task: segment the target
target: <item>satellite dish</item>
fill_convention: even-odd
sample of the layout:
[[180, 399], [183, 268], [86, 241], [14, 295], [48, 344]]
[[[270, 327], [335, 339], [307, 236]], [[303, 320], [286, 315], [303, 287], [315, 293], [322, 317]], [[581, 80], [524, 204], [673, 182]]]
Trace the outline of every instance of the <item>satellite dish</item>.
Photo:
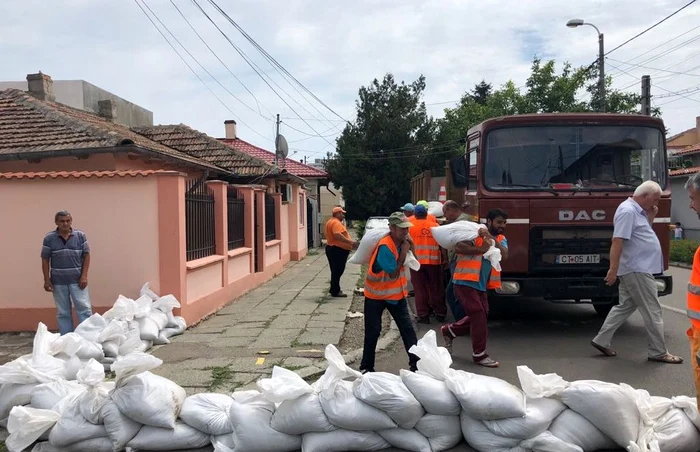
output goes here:
[[287, 141], [283, 135], [279, 134], [277, 135], [276, 146], [276, 151], [279, 157], [280, 156], [286, 158], [288, 154], [289, 150]]

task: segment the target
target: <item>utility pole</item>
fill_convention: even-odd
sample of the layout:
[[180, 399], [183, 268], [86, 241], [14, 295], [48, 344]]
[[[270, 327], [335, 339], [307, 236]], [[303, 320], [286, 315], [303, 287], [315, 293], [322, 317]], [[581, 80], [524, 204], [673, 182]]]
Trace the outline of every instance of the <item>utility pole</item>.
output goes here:
[[641, 114], [651, 116], [651, 83], [649, 75], [643, 75], [641, 82]]
[[276, 126], [275, 147], [275, 165], [279, 166], [278, 158], [279, 154], [279, 136], [280, 120], [280, 116], [278, 113], [276, 116]]
[[605, 54], [604, 49], [604, 34], [599, 32], [598, 36], [599, 44], [599, 56], [598, 60], [599, 72], [599, 79], [598, 83], [599, 87], [600, 103], [600, 112], [606, 112], [606, 100], [605, 73], [604, 64], [605, 66], [604, 57]]

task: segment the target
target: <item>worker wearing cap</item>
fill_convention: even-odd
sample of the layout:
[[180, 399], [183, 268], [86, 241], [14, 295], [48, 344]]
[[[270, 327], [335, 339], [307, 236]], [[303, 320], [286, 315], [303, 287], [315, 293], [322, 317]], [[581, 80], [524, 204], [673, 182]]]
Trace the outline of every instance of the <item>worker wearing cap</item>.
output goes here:
[[413, 217], [415, 208], [413, 204], [411, 203], [407, 203], [400, 209], [409, 220]]
[[415, 216], [412, 222], [413, 226], [409, 229], [409, 233], [414, 243], [415, 249], [415, 257], [421, 265], [419, 270], [410, 270], [411, 278], [414, 288], [416, 309], [419, 323], [430, 324], [430, 311], [432, 308], [438, 322], [443, 322], [446, 316], [445, 293], [442, 286], [441, 275], [442, 268], [441, 263], [447, 260], [446, 251], [442, 250], [432, 235], [431, 228], [439, 226], [437, 222], [432, 221], [427, 218], [427, 209], [422, 205], [416, 205], [415, 210]]
[[363, 373], [374, 372], [376, 347], [381, 331], [383, 310], [388, 309], [398, 328], [406, 350], [409, 356], [409, 368], [415, 372], [418, 357], [408, 352], [411, 347], [417, 343], [417, 337], [411, 321], [407, 304], [407, 282], [404, 270], [404, 264], [408, 250], [414, 250], [414, 244], [408, 231], [412, 225], [403, 213], [395, 212], [390, 215], [389, 220], [390, 233], [379, 241], [370, 259], [364, 286], [364, 318], [365, 330], [363, 354], [360, 369]]
[[332, 213], [332, 218], [326, 223], [325, 230], [325, 235], [327, 243], [325, 250], [331, 272], [330, 293], [331, 297], [347, 297], [347, 294], [343, 293], [340, 287], [340, 280], [345, 270], [346, 264], [350, 251], [357, 246], [357, 242], [351, 239], [346, 227], [342, 222], [344, 220], [346, 212], [342, 207], [338, 206], [333, 208]]
[[[416, 203], [416, 206], [421, 205], [425, 207], [426, 211], [429, 210], [429, 205], [427, 201], [425, 200], [421, 200]], [[427, 219], [433, 221], [437, 223], [437, 219], [434, 215], [430, 214], [428, 214], [427, 217]]]

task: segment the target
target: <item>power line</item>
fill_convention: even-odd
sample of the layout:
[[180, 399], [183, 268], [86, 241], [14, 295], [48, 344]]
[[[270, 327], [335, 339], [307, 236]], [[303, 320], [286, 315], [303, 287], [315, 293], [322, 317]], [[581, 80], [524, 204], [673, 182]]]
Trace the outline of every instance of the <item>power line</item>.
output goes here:
[[630, 59], [629, 61], [633, 61], [669, 43], [695, 30], [699, 28], [700, 28], [700, 25], [699, 25], [695, 27], [670, 39], [650, 49], [649, 49], [642, 53]]
[[[611, 58], [607, 58], [606, 60], [613, 61], [618, 63], [636, 67], [641, 68], [652, 70], [659, 72], [664, 72], [677, 75], [684, 75], [691, 76], [700, 77], [700, 74], [695, 74], [687, 72], [683, 72], [671, 71], [664, 69], [660, 69], [632, 63], [616, 60]], [[613, 67], [620, 70], [614, 66]]]
[[[163, 38], [183, 62], [195, 76], [220, 103], [225, 108], [230, 112], [233, 117], [239, 120], [239, 122], [249, 128], [252, 132], [269, 141], [274, 141], [267, 137], [261, 134], [247, 124], [234, 113], [228, 106], [209, 86], [192, 67], [176, 48], [148, 14], [144, 8], [141, 5], [138, 0], [134, 0], [137, 5]], [[148, 6], [144, 3], [147, 8]]]

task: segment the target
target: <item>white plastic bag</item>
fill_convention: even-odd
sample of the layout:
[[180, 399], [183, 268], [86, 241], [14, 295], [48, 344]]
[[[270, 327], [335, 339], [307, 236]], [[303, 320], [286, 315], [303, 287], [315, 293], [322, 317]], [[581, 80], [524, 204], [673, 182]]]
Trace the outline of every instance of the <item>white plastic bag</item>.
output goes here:
[[100, 333], [107, 327], [108, 321], [99, 314], [95, 313], [90, 317], [82, 322], [76, 327], [74, 333], [93, 343], [97, 343]]
[[202, 393], [187, 397], [184, 401], [180, 415], [180, 419], [187, 424], [201, 431], [210, 435], [220, 435], [229, 434], [234, 431], [228, 416], [233, 399], [229, 395], [210, 393]]
[[429, 330], [422, 338], [418, 340], [416, 345], [412, 346], [409, 350], [410, 353], [414, 354], [420, 358], [417, 364], [417, 367], [419, 372], [430, 376], [440, 381], [445, 381], [447, 372], [452, 364], [452, 359], [450, 353], [443, 347], [438, 347], [435, 330]]
[[58, 334], [50, 333], [47, 328], [43, 323], [39, 323], [33, 342], [33, 350], [31, 354], [22, 356], [14, 360], [0, 366], [0, 385], [13, 384], [45, 383], [61, 379], [65, 379], [65, 362], [58, 358], [51, 356], [50, 351], [54, 342], [60, 337]]
[[410, 429], [394, 428], [396, 429], [381, 430], [377, 432], [383, 439], [389, 443], [392, 447], [407, 451], [416, 452], [432, 452], [430, 444], [427, 438], [414, 429]]
[[314, 392], [312, 386], [304, 380], [296, 373], [287, 369], [274, 365], [271, 377], [262, 379], [257, 382], [258, 387], [267, 400], [277, 403], [295, 399], [303, 395]]
[[8, 420], [7, 429], [9, 433], [9, 437], [5, 440], [5, 444], [10, 452], [22, 452], [36, 441], [47, 431], [52, 428], [59, 419], [60, 415], [52, 410], [40, 409], [19, 406], [12, 409]]
[[127, 445], [136, 450], [161, 451], [188, 450], [201, 448], [210, 444], [210, 437], [206, 434], [182, 422], [177, 422], [174, 429], [159, 428], [150, 426], [143, 426], [133, 439]]
[[102, 408], [109, 399], [109, 391], [108, 386], [104, 385], [105, 374], [103, 365], [94, 360], [90, 360], [85, 367], [77, 373], [77, 381], [87, 389], [77, 397], [80, 412], [85, 419], [94, 424], [98, 424]]
[[290, 435], [276, 431], [269, 425], [275, 408], [275, 404], [267, 400], [259, 391], [242, 391], [232, 394], [233, 400], [229, 414], [233, 430], [235, 452], [249, 452], [268, 451], [287, 452], [296, 451], [301, 448], [301, 436]]
[[229, 434], [230, 435], [224, 435], [212, 436], [211, 441], [215, 452], [234, 452], [234, 445], [233, 435]]
[[533, 372], [528, 366], [517, 366], [517, 374], [523, 391], [527, 396], [532, 398], [547, 397], [558, 394], [571, 384], [557, 374], [553, 373], [538, 375]]
[[353, 387], [354, 395], [360, 400], [387, 413], [392, 420], [402, 429], [412, 429], [425, 413], [424, 409], [402, 381], [401, 377], [385, 372], [374, 372], [365, 374], [354, 382]]
[[518, 451], [522, 450], [526, 451], [541, 452], [584, 452], [580, 447], [565, 442], [554, 436], [550, 432], [546, 431], [533, 438], [522, 441], [519, 445]]
[[337, 427], [344, 429], [355, 431], [375, 431], [397, 427], [388, 414], [359, 400], [353, 393], [353, 383], [348, 381], [338, 380], [331, 386], [321, 392], [319, 396], [322, 408], [331, 423]]
[[174, 428], [176, 420], [186, 396], [185, 390], [175, 383], [165, 378], [155, 375], [147, 371], [162, 364], [161, 360], [150, 355], [139, 353], [133, 353], [127, 356], [119, 358], [112, 366], [116, 374], [116, 388], [111, 392], [110, 396], [122, 413], [133, 420], [145, 425], [164, 428]]
[[652, 424], [643, 429], [637, 442], [641, 447], [643, 451], [653, 448], [651, 446], [655, 441], [658, 445], [658, 450], [664, 452], [682, 452], [696, 450], [700, 449], [700, 433], [683, 411], [677, 408], [671, 408], [657, 419]]
[[626, 384], [619, 385], [595, 380], [581, 380], [570, 383], [572, 384], [560, 393], [561, 400], [569, 407], [583, 416], [614, 441], [620, 447], [627, 447], [631, 441], [636, 442], [641, 425], [640, 413], [636, 403], [637, 392]]
[[82, 394], [79, 393], [61, 401], [60, 418], [51, 431], [49, 437], [49, 441], [53, 446], [66, 448], [75, 443], [90, 439], [103, 438], [107, 438], [107, 432], [104, 425], [96, 425], [91, 423], [81, 414], [80, 410], [79, 399]]
[[109, 341], [102, 342], [102, 346], [105, 357], [113, 357], [115, 358], [119, 356], [119, 342], [116, 340], [107, 340]]
[[139, 423], [130, 419], [121, 413], [115, 403], [109, 400], [102, 408], [100, 415], [100, 423], [104, 425], [108, 435], [113, 445], [114, 451], [120, 451], [124, 449], [129, 441], [131, 441], [141, 429], [142, 425]]
[[497, 435], [505, 437], [522, 439], [523, 440], [533, 438], [547, 430], [555, 418], [567, 408], [560, 400], [545, 398], [528, 398], [526, 402], [526, 415], [522, 417], [517, 417], [495, 420], [484, 420], [484, 425]]
[[150, 282], [146, 282], [142, 287], [140, 290], [140, 296], [145, 296], [149, 298], [154, 302], [160, 298], [150, 287]]
[[439, 452], [451, 449], [457, 445], [463, 437], [459, 416], [445, 416], [430, 414], [426, 414], [416, 425], [415, 429], [420, 433], [427, 438], [433, 452]]
[[113, 452], [111, 441], [106, 437], [101, 437], [78, 442], [65, 447], [57, 447], [50, 444], [50, 442], [45, 442], [37, 443], [32, 450], [32, 452]]
[[446, 416], [458, 416], [462, 410], [459, 402], [447, 387], [445, 382], [438, 380], [427, 374], [420, 372], [413, 372], [403, 369], [400, 372], [400, 376], [403, 382], [409, 390], [423, 407], [427, 413]]
[[461, 426], [463, 435], [469, 445], [478, 451], [483, 452], [490, 452], [500, 450], [506, 450], [517, 447], [521, 440], [513, 438], [507, 438], [496, 435], [487, 428], [482, 421], [472, 418], [463, 411], [460, 416]]
[[439, 201], [428, 201], [428, 214], [434, 216], [438, 218], [444, 216], [443, 209], [443, 203]]
[[31, 394], [38, 384], [34, 383], [32, 384], [5, 384], [0, 386], [0, 426], [6, 426], [9, 415], [13, 407], [27, 405], [31, 403]]
[[295, 399], [285, 401], [278, 405], [271, 419], [271, 427], [280, 432], [292, 435], [299, 435], [310, 432], [325, 432], [337, 429], [330, 421], [323, 410], [320, 400], [319, 395], [315, 394], [305, 394]]
[[168, 317], [166, 313], [161, 311], [157, 309], [152, 309], [151, 313], [147, 317], [157, 325], [159, 331], [165, 328], [168, 324]]
[[158, 325], [149, 315], [135, 319], [139, 326], [140, 338], [145, 341], [152, 341], [157, 340], [160, 332], [160, 329]]
[[[375, 451], [391, 447], [391, 445], [375, 432], [367, 431], [336, 430], [332, 432], [319, 433], [315, 432], [304, 434], [302, 447], [303, 452], [334, 452], [357, 451]], [[239, 452], [236, 447], [235, 452]]]
[[134, 318], [137, 319], [148, 316], [151, 312], [154, 302], [146, 295], [141, 295], [138, 299], [134, 300], [135, 309], [134, 314]]
[[48, 410], [53, 409], [55, 405], [65, 398], [76, 394], [85, 391], [85, 387], [76, 381], [56, 380], [58, 381], [38, 385], [32, 390], [30, 404], [32, 408]]
[[359, 243], [358, 247], [354, 254], [349, 259], [346, 263], [361, 265], [368, 264], [375, 249], [380, 240], [390, 233], [389, 226], [385, 227], [379, 227], [366, 231]]
[[127, 321], [132, 321], [134, 318], [136, 307], [134, 300], [127, 298], [122, 295], [119, 295], [118, 298], [111, 309], [110, 309], [104, 313], [103, 317], [107, 319], [111, 319]]
[[416, 271], [420, 270], [420, 264], [414, 255], [412, 251], [409, 250], [406, 256], [405, 260], [404, 265], [411, 270]]
[[594, 452], [600, 450], [615, 449], [617, 444], [584, 417], [570, 409], [565, 409], [550, 425], [549, 430], [554, 436], [566, 442], [577, 446], [586, 452]]
[[84, 337], [74, 332], [70, 332], [57, 339], [51, 346], [50, 353], [58, 358], [60, 358], [64, 356], [68, 358], [75, 357], [85, 360], [94, 359], [98, 360], [104, 357], [102, 349], [99, 344]]
[[323, 375], [314, 383], [311, 385], [315, 392], [321, 392], [335, 385], [338, 380], [349, 378], [358, 378], [362, 376], [361, 373], [347, 366], [342, 355], [334, 345], [328, 344], [325, 349], [325, 358], [328, 364], [327, 368]]
[[524, 393], [518, 388], [503, 380], [493, 377], [465, 372], [460, 370], [448, 369], [446, 381], [447, 386], [459, 401], [464, 411], [470, 416], [476, 419], [485, 420], [501, 419], [522, 416], [526, 415], [526, 398]]
[[478, 237], [479, 229], [485, 229], [486, 225], [465, 221], [460, 221], [440, 226], [432, 227], [431, 230], [433, 237], [438, 243], [442, 247], [448, 250], [453, 250], [458, 243], [465, 241], [473, 241]]

